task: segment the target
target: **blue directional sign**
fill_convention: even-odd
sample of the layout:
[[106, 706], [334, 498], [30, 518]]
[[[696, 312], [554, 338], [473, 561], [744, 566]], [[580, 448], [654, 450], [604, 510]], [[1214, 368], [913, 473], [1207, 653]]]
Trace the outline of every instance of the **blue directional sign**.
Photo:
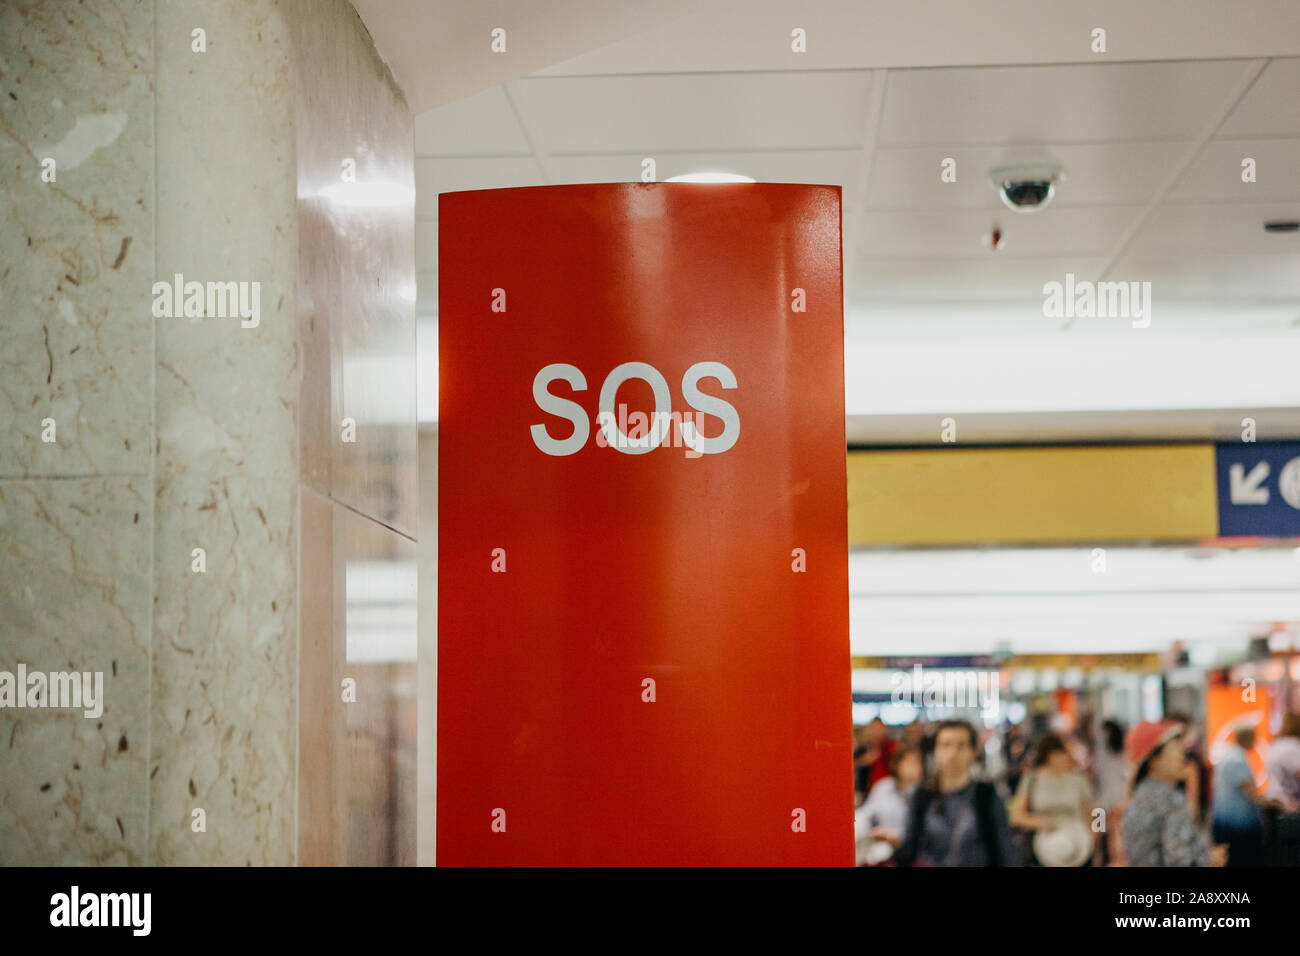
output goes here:
[[1265, 536], [1284, 537], [1300, 535], [1300, 442], [1272, 443], [1242, 443], [1216, 444], [1216, 463], [1220, 536]]

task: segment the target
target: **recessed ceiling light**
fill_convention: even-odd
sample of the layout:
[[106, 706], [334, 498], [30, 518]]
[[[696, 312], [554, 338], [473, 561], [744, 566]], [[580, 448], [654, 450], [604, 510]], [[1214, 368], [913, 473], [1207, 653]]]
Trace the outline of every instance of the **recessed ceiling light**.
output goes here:
[[1265, 231], [1278, 233], [1287, 232], [1295, 232], [1300, 230], [1300, 221], [1294, 220], [1274, 220], [1264, 222], [1264, 227]]
[[685, 174], [668, 178], [665, 182], [706, 183], [751, 183], [755, 182], [754, 178], [727, 172], [698, 172]]

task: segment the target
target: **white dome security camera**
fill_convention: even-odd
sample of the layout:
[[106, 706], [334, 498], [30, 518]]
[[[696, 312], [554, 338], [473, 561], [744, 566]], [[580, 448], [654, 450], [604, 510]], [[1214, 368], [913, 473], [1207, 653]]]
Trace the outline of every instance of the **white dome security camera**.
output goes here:
[[1055, 195], [1055, 184], [1065, 178], [1060, 165], [1055, 163], [1035, 163], [995, 167], [990, 172], [990, 182], [998, 190], [1003, 203], [1009, 208], [1020, 213], [1034, 212], [1048, 205]]

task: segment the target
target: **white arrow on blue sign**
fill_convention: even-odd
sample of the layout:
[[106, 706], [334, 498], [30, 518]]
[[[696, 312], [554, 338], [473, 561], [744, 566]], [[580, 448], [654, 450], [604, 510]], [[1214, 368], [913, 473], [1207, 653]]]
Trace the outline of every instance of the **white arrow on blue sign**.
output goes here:
[[1225, 443], [1216, 446], [1216, 459], [1220, 536], [1266, 536], [1285, 537], [1300, 535], [1300, 442], [1281, 443]]

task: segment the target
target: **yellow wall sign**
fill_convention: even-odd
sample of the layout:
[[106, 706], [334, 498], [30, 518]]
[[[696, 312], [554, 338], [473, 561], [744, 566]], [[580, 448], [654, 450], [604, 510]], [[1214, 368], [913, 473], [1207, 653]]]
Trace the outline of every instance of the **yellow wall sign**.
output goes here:
[[847, 457], [850, 546], [1020, 544], [1080, 544], [1147, 541], [1168, 542], [1201, 540], [1218, 536], [1214, 445], [1208, 444], [925, 449], [850, 451]]

